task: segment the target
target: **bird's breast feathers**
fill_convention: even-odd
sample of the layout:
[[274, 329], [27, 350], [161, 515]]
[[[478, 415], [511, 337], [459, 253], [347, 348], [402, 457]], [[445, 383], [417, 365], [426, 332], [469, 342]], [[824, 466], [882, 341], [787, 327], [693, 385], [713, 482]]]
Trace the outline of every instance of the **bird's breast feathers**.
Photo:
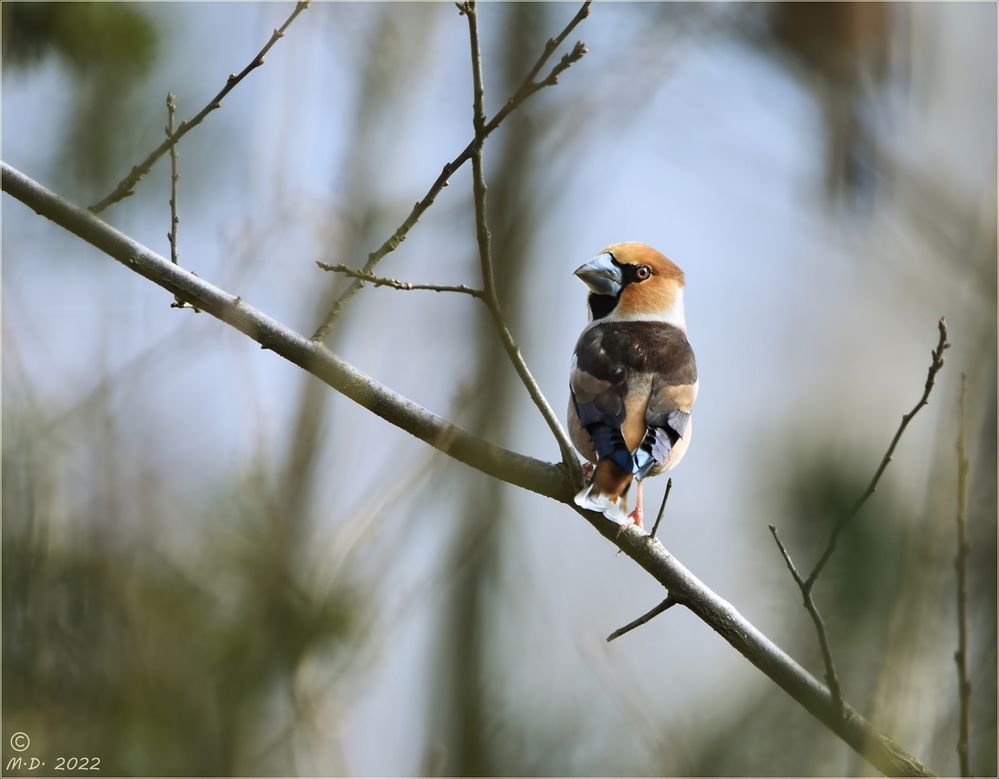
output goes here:
[[694, 355], [684, 332], [672, 324], [653, 321], [598, 321], [584, 331], [578, 340], [575, 351], [576, 366], [578, 370], [604, 381], [618, 379], [624, 374], [656, 374], [673, 384], [692, 384], [697, 377]]

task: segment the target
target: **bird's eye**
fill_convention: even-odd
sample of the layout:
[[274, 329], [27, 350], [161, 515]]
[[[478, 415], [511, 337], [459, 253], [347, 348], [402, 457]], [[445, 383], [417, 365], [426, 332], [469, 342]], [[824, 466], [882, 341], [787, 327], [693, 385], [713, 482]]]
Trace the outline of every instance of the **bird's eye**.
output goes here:
[[649, 267], [644, 265], [641, 265], [636, 269], [635, 274], [636, 280], [643, 281], [649, 278], [651, 274], [651, 271]]

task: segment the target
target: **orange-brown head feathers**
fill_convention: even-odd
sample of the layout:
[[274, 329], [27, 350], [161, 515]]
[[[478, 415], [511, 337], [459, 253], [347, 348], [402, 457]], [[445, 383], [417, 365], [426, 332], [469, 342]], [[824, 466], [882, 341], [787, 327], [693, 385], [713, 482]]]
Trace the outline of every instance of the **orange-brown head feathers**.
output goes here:
[[664, 255], [646, 244], [638, 242], [624, 242], [610, 245], [588, 263], [577, 269], [576, 273], [590, 289], [590, 309], [593, 320], [647, 320], [667, 322], [685, 330], [683, 304], [684, 272]]
[[673, 280], [682, 287], [686, 284], [683, 271], [666, 256], [647, 244], [632, 241], [613, 244], [603, 249], [601, 253], [610, 253], [619, 263], [638, 266], [644, 264], [651, 268], [654, 274], [662, 278]]

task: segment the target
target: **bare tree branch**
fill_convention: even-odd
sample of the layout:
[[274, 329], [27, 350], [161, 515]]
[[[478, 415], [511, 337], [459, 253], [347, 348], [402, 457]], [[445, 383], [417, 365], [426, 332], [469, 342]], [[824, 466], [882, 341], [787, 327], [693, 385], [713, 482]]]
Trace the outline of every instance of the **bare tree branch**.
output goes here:
[[133, 194], [135, 186], [149, 171], [159, 158], [178, 143], [181, 138], [206, 118], [209, 113], [221, 107], [221, 101], [251, 72], [262, 65], [266, 55], [300, 13], [308, 7], [310, 0], [299, 0], [294, 9], [282, 25], [276, 29], [269, 40], [244, 69], [237, 74], [230, 74], [224, 86], [192, 119], [180, 122], [179, 127], [154, 149], [123, 178], [107, 196], [88, 208], [97, 215], [111, 205]]
[[484, 130], [485, 126], [484, 91], [480, 46], [478, 36], [477, 14], [474, 0], [469, 0], [457, 6], [468, 21], [473, 90], [473, 124], [474, 136], [472, 144], [472, 174], [476, 235], [479, 252], [483, 285], [490, 303], [496, 302], [496, 296], [491, 249], [491, 238], [486, 219], [486, 193], [487, 189], [484, 177], [483, 164]]
[[88, 211], [73, 206], [2, 162], [3, 188], [40, 214], [54, 221], [173, 294], [246, 334], [262, 346], [275, 352], [301, 367], [362, 406], [449, 455], [486, 473], [558, 500], [572, 491], [563, 467], [520, 455], [486, 441], [452, 424], [383, 386], [345, 362], [321, 345], [307, 339], [249, 306], [239, 296], [223, 291], [115, 230]]
[[[176, 144], [172, 144], [170, 148], [171, 170], [170, 208], [171, 212], [170, 227], [168, 238], [171, 253], [170, 257], [173, 264], [178, 264], [177, 228], [179, 223], [179, 218], [177, 214], [177, 184], [179, 179], [178, 166], [178, 152]], [[174, 122], [176, 106], [175, 93], [169, 92], [166, 101], [168, 115], [168, 123], [166, 129], [166, 134], [169, 139], [174, 134]]]
[[664, 515], [666, 504], [672, 488], [672, 478], [669, 476], [666, 486], [664, 494], [657, 517], [652, 527], [650, 534], [651, 537], [655, 538], [659, 527]]
[[383, 286], [402, 291], [408, 291], [423, 290], [441, 292], [448, 292], [464, 294], [481, 299], [484, 294], [482, 290], [462, 285], [425, 284], [411, 283], [385, 277], [380, 277], [363, 271], [355, 270], [344, 264], [333, 264], [317, 261], [316, 265], [323, 270], [338, 273], [361, 281], [370, 283], [377, 287]]
[[668, 592], [880, 771], [891, 776], [929, 776], [929, 770], [893, 740], [875, 730], [867, 720], [846, 704], [842, 715], [835, 705], [829, 690], [771, 641], [731, 605], [702, 583], [657, 541], [632, 528], [618, 535], [617, 526], [596, 513], [577, 508], [571, 500], [576, 488], [565, 467], [517, 454], [477, 437], [435, 415], [373, 380], [325, 348], [244, 303], [237, 297], [178, 267], [100, 220], [87, 210], [74, 206], [5, 163], [0, 163], [3, 191], [161, 287], [234, 327], [400, 429], [405, 430], [450, 456], [498, 479], [552, 498], [574, 510], [664, 586]]
[[937, 322], [939, 337], [937, 346], [931, 353], [931, 361], [922, 395], [917, 403], [908, 413], [903, 415], [901, 422], [881, 462], [867, 487], [848, 512], [841, 517], [834, 526], [822, 555], [805, 581], [806, 585], [810, 590], [834, 551], [839, 535], [849, 522], [855, 517], [866, 502], [874, 493], [881, 477], [891, 460], [895, 449], [907, 426], [922, 407], [927, 405], [929, 396], [934, 384], [936, 375], [943, 366], [943, 353], [950, 345], [947, 341], [947, 330], [945, 320], [941, 317]]
[[[572, 31], [589, 14], [590, 0], [586, 1], [558, 36], [548, 41], [543, 51], [520, 86], [497, 113], [482, 128], [481, 139], [485, 139], [501, 124], [503, 120], [526, 100], [541, 89], [555, 84], [559, 75], [586, 53], [585, 45], [577, 43], [570, 54], [563, 57], [542, 81], [534, 80], [555, 51]], [[405, 239], [408, 233], [448, 183], [449, 177], [471, 158], [476, 137], [457, 156], [446, 164], [423, 198], [416, 203], [406, 218], [389, 238], [377, 249], [369, 254], [361, 272], [371, 273], [382, 258], [397, 248]], [[362, 288], [362, 281], [356, 281], [337, 297], [323, 321], [312, 336], [313, 340], [325, 341], [346, 304]]]
[[[170, 146], [171, 171], [170, 182], [170, 198], [169, 202], [171, 211], [170, 230], [167, 236], [170, 245], [171, 261], [175, 264], [179, 264], [178, 233], [179, 220], [177, 205], [177, 186], [179, 179], [179, 165], [178, 161], [179, 155], [176, 142]], [[165, 131], [168, 138], [174, 134], [174, 123], [176, 107], [176, 99], [174, 93], [170, 92], [167, 97], [166, 103], [168, 114], [168, 123]], [[179, 308], [190, 307], [177, 297], [171, 304], [171, 308]]]
[[477, 243], [479, 252], [485, 302], [503, 346], [532, 399], [557, 441], [563, 462], [576, 482], [581, 482], [582, 478], [578, 458], [568, 436], [530, 371], [506, 323], [497, 294], [493, 270], [491, 239], [486, 216], [486, 186], [483, 167], [483, 151], [486, 123], [484, 105], [484, 92], [475, 0], [469, 0], [458, 7], [468, 20], [473, 87], [473, 124], [475, 135], [472, 148], [473, 188]]
[[921, 398], [909, 413], [905, 414], [879, 466], [866, 489], [847, 512], [836, 522], [827, 542], [823, 554], [807, 579], [802, 578], [773, 525], [769, 525], [769, 529], [802, 596], [804, 605], [813, 622], [822, 653], [826, 680], [837, 708], [844, 712], [844, 702], [824, 622], [812, 596], [812, 591], [819, 575], [835, 549], [839, 534], [873, 494], [906, 427], [919, 410], [926, 405], [937, 374], [943, 365], [943, 351], [950, 346], [946, 339], [947, 333], [945, 320], [941, 317], [938, 321], [939, 340], [936, 348], [931, 353], [931, 362]]
[[670, 594], [655, 607], [645, 614], [611, 633], [606, 639], [608, 643], [647, 623], [679, 602]]
[[825, 678], [835, 704], [842, 714], [844, 703], [841, 688], [831, 651], [824, 622], [811, 594], [811, 587], [806, 586], [805, 582], [799, 574], [774, 525], [768, 525], [770, 530], [790, 572], [802, 595], [804, 605], [813, 621], [820, 645], [825, 671]]
[[969, 729], [971, 684], [968, 673], [968, 634], [969, 630], [967, 610], [967, 575], [969, 548], [966, 519], [969, 464], [966, 451], [965, 407], [966, 375], [962, 372], [959, 402], [960, 421], [956, 447], [957, 455], [958, 491], [956, 525], [958, 548], [955, 563], [957, 574], [958, 648], [954, 655], [958, 675], [960, 714], [959, 735], [957, 746], [961, 777], [971, 776], [969, 750]]
[[[507, 105], [523, 99], [539, 90], [549, 82], [554, 83], [560, 73], [568, 67], [571, 62], [562, 66], [562, 60], [543, 82], [538, 83], [534, 81], [551, 56], [561, 45], [576, 26], [589, 15], [591, 0], [586, 0], [564, 29], [554, 38], [548, 40], [544, 49], [536, 62], [513, 97], [508, 100]], [[573, 50], [578, 49], [583, 44], [577, 43]], [[575, 59], [580, 58], [585, 51], [578, 54]]]

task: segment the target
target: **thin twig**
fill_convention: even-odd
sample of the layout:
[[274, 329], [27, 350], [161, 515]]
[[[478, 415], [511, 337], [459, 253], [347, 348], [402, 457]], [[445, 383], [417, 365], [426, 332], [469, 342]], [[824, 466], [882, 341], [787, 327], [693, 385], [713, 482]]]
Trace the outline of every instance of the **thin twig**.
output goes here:
[[490, 233], [487, 222], [486, 197], [487, 189], [484, 175], [483, 154], [486, 123], [484, 107], [484, 90], [475, 0], [469, 0], [458, 7], [468, 20], [471, 62], [473, 81], [473, 125], [475, 136], [472, 149], [473, 191], [477, 241], [483, 285], [483, 298], [502, 344], [527, 391], [556, 439], [564, 465], [569, 469], [575, 482], [582, 480], [579, 462], [569, 438], [529, 369], [506, 323], [497, 294], [493, 271]]
[[608, 643], [643, 625], [647, 623], [679, 602], [670, 594], [654, 608], [633, 621], [611, 633], [606, 639]]
[[920, 409], [926, 405], [937, 374], [944, 364], [943, 353], [950, 345], [947, 341], [947, 330], [945, 320], [941, 317], [937, 322], [939, 337], [937, 346], [931, 353], [931, 361], [922, 395], [917, 403], [908, 413], [903, 415], [901, 422], [880, 464], [867, 487], [848, 512], [839, 519], [832, 530], [822, 555], [805, 581], [806, 586], [811, 589], [835, 549], [839, 535], [848, 523], [855, 517], [866, 502], [874, 493], [881, 477], [891, 460], [895, 449], [905, 429]]
[[[589, 14], [590, 0], [586, 0], [559, 35], [549, 40], [541, 54], [524, 80], [502, 107], [482, 128], [481, 138], [485, 139], [515, 110], [526, 100], [544, 87], [554, 85], [559, 75], [586, 53], [586, 47], [581, 43], [577, 43], [571, 52], [563, 57], [541, 81], [534, 80], [555, 51], [572, 31]], [[442, 189], [447, 186], [450, 176], [471, 158], [476, 139], [472, 139], [457, 156], [445, 165], [423, 198], [416, 203], [409, 214], [389, 238], [377, 249], [370, 253], [362, 270], [367, 273], [371, 273], [380, 260], [399, 246], [405, 239], [408, 233], [434, 201]], [[311, 338], [320, 341], [325, 340], [347, 303], [362, 287], [362, 282], [356, 281], [340, 294], [332, 304], [322, 323]]]
[[[546, 495], [578, 513], [604, 538], [614, 541], [615, 528], [599, 513], [581, 509], [572, 502], [578, 486], [568, 478], [565, 468], [512, 452], [462, 430], [370, 378], [320, 344], [291, 329], [242, 301], [239, 297], [189, 273], [94, 216], [91, 212], [76, 206], [0, 160], [0, 180], [4, 192], [165, 290], [183, 297], [276, 354], [298, 366], [359, 405], [450, 456], [499, 480]], [[931, 775], [927, 767], [847, 705], [845, 717], [831, 707], [830, 691], [761, 632], [732, 605], [710, 589], [659, 543], [639, 533], [627, 532], [615, 540], [618, 546], [707, 626], [880, 771], [889, 776]]]
[[[514, 98], [509, 99], [508, 103], [517, 98], [521, 91], [531, 90], [531, 94], [541, 88], [534, 80], [551, 56], [561, 45], [576, 26], [588, 16], [591, 2], [588, 0], [582, 4], [577, 13], [557, 36], [548, 40], [539, 58], [527, 75]], [[550, 80], [553, 74], [557, 77], [558, 73], [553, 72], [546, 80]], [[576, 43], [577, 47], [583, 44]]]
[[481, 271], [488, 303], [496, 302], [496, 292], [491, 251], [491, 238], [486, 219], [486, 186], [483, 167], [484, 129], [485, 125], [484, 92], [480, 46], [478, 38], [477, 14], [474, 0], [469, 0], [458, 7], [466, 17], [469, 29], [470, 54], [473, 84], [473, 127], [474, 135], [472, 149], [473, 190], [476, 222], [476, 236], [479, 252]]
[[[171, 173], [170, 207], [171, 211], [170, 230], [168, 238], [170, 245], [170, 257], [173, 264], [178, 264], [177, 229], [179, 222], [179, 218], [177, 214], [177, 183], [179, 179], [178, 166], [178, 151], [176, 143], [170, 146]], [[165, 131], [168, 139], [174, 134], [174, 121], [176, 106], [175, 93], [169, 92], [166, 101], [168, 115], [168, 123]]]
[[243, 70], [236, 74], [230, 74], [224, 86], [192, 119], [180, 122], [178, 128], [153, 150], [125, 176], [107, 196], [89, 207], [90, 211], [96, 214], [101, 212], [111, 205], [133, 194], [135, 186], [149, 171], [158, 159], [176, 144], [188, 132], [203, 121], [209, 113], [221, 107], [222, 100], [251, 72], [262, 65], [266, 55], [300, 13], [308, 7], [310, 0], [300, 0], [284, 23], [274, 31], [270, 39]]
[[464, 285], [418, 284], [406, 282], [386, 277], [381, 277], [351, 268], [343, 264], [333, 264], [317, 261], [317, 266], [323, 270], [342, 274], [360, 281], [370, 283], [377, 287], [383, 286], [402, 291], [426, 290], [430, 291], [460, 293], [480, 299], [485, 295], [482, 290]]
[[825, 671], [824, 675], [837, 711], [843, 716], [844, 712], [844, 703], [841, 687], [835, 667], [824, 622], [815, 604], [811, 594], [811, 587], [807, 585], [798, 572], [787, 550], [781, 541], [774, 525], [768, 525], [769, 528], [791, 574], [802, 595], [804, 605], [813, 621], [820, 645]]
[[655, 538], [660, 524], [664, 514], [666, 503], [672, 488], [672, 479], [671, 476], [668, 480], [660, 508], [655, 522], [652, 528], [650, 535], [651, 538]]
[[966, 517], [969, 464], [966, 452], [965, 407], [966, 375], [962, 372], [959, 401], [960, 421], [956, 448], [957, 452], [958, 492], [956, 522], [958, 548], [955, 564], [957, 572], [958, 648], [954, 655], [959, 684], [960, 718], [959, 739], [957, 745], [961, 777], [971, 776], [969, 752], [969, 727], [971, 684], [968, 673], [968, 636], [969, 628], [967, 610], [967, 576], [969, 548]]
[[[170, 230], [167, 236], [170, 246], [170, 258], [175, 265], [179, 265], [178, 234], [179, 217], [177, 211], [177, 186], [179, 179], [179, 152], [176, 143], [170, 146], [171, 171], [170, 198]], [[169, 92], [166, 100], [168, 119], [165, 135], [169, 138], [174, 134], [174, 122], [176, 107], [175, 93]], [[176, 296], [170, 308], [194, 308]]]

